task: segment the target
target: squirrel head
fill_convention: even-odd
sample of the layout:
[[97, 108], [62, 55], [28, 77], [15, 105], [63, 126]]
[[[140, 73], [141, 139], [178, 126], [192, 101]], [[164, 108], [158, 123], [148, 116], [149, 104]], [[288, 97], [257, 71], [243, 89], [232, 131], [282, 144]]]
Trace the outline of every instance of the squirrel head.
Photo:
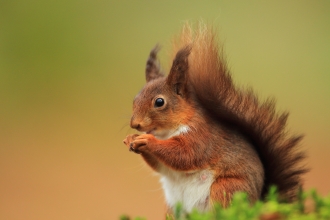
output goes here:
[[133, 102], [133, 114], [131, 118], [130, 126], [139, 131], [155, 135], [158, 139], [166, 139], [172, 136], [177, 132], [187, 131], [186, 122], [194, 113], [189, 97], [190, 97], [188, 81], [188, 57], [192, 47], [187, 46], [178, 51], [172, 65], [170, 72], [167, 77], [164, 76], [159, 67], [157, 59], [158, 45], [151, 51], [146, 68], [146, 83], [143, 89], [138, 93]]

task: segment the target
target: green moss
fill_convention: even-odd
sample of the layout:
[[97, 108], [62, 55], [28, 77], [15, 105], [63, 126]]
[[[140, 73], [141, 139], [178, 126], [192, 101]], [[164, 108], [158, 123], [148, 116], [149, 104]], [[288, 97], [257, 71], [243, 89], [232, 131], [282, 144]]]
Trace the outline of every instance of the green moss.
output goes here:
[[[194, 209], [190, 214], [185, 214], [182, 209], [182, 205], [178, 204], [174, 212], [173, 216], [167, 216], [165, 220], [233, 220], [245, 220], [250, 219], [273, 220], [279, 219], [292, 220], [312, 220], [317, 219], [326, 220], [330, 219], [330, 195], [323, 197], [317, 194], [316, 190], [314, 190], [307, 192], [300, 191], [298, 197], [298, 201], [294, 203], [283, 203], [279, 202], [278, 195], [274, 186], [267, 197], [266, 202], [259, 201], [252, 205], [249, 202], [246, 193], [236, 193], [233, 198], [231, 205], [225, 209], [218, 204], [215, 203], [214, 210], [206, 213], [201, 213]], [[129, 220], [130, 218], [124, 215], [120, 220]], [[134, 220], [141, 220], [144, 218], [134, 218]], [[307, 204], [306, 206], [307, 201], [312, 201]]]

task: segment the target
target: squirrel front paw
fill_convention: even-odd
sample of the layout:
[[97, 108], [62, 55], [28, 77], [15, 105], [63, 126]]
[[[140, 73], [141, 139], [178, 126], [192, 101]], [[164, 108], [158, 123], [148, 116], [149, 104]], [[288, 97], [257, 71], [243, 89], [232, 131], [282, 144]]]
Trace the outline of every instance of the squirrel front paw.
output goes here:
[[139, 152], [135, 152], [131, 147], [131, 143], [135, 140], [135, 138], [139, 136], [138, 134], [133, 134], [126, 136], [126, 137], [123, 141], [124, 144], [128, 147], [129, 147], [129, 151], [133, 151], [133, 152], [137, 153]]
[[151, 145], [152, 142], [156, 140], [156, 139], [153, 135], [149, 134], [144, 134], [140, 135], [134, 134], [132, 135], [128, 135], [124, 141], [124, 144], [128, 146], [130, 151], [139, 154], [145, 150], [147, 146]]

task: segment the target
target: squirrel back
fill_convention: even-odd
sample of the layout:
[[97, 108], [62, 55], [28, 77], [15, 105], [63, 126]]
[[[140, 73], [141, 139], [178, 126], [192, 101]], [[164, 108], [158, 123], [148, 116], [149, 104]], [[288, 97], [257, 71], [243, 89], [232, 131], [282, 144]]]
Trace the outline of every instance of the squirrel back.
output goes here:
[[222, 49], [217, 42], [217, 36], [214, 30], [206, 25], [200, 22], [195, 30], [188, 23], [184, 26], [180, 37], [173, 42], [173, 51], [178, 51], [188, 45], [191, 45], [192, 49], [188, 59], [189, 65], [189, 79], [199, 102], [212, 116], [222, 122], [238, 128], [242, 135], [247, 137], [256, 150], [263, 165], [265, 175], [262, 193], [263, 198], [267, 195], [269, 187], [273, 185], [276, 186], [280, 197], [287, 201], [291, 201], [295, 199], [297, 195], [298, 189], [302, 184], [302, 180], [301, 175], [309, 171], [300, 164], [305, 157], [305, 153], [299, 150], [299, 144], [303, 135], [289, 136], [286, 130], [286, 124], [289, 113], [285, 112], [276, 112], [274, 99], [268, 99], [265, 101], [260, 101], [252, 89], [243, 89], [236, 86], [233, 82], [225, 61], [223, 57], [223, 53]]
[[145, 133], [128, 135], [124, 141], [129, 150], [141, 155], [148, 165], [161, 175], [161, 180], [169, 208], [173, 208], [177, 202], [182, 202], [187, 213], [194, 208], [207, 211], [213, 202], [219, 202], [224, 206], [230, 204], [232, 194], [238, 191], [247, 192], [251, 202], [264, 198], [271, 184], [277, 186], [280, 197], [288, 202], [294, 200], [301, 185], [301, 175], [308, 171], [300, 165], [305, 156], [297, 149], [302, 136], [288, 136], [285, 129], [288, 114], [275, 112], [275, 103], [271, 99], [261, 102], [251, 90], [244, 90], [235, 86], [222, 56], [222, 52], [217, 43], [215, 31], [201, 23], [194, 31], [190, 25], [185, 25], [181, 35], [173, 44], [175, 56], [168, 76], [163, 75], [157, 59], [158, 45], [151, 51], [146, 68], [146, 85], [136, 96], [133, 103], [133, 114], [131, 120], [131, 127]]

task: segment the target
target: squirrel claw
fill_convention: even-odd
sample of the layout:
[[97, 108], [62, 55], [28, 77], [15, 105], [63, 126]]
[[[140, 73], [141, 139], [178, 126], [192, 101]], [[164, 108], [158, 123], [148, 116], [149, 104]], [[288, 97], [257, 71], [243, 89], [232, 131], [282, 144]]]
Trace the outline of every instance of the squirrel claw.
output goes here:
[[129, 149], [130, 152], [133, 152], [137, 154], [141, 154], [141, 152], [133, 148], [133, 143], [131, 143]]
[[139, 154], [141, 153], [132, 146], [134, 146], [133, 142], [136, 137], [140, 135], [137, 134], [132, 134], [134, 135], [128, 135], [123, 141], [124, 144], [128, 147], [130, 152], [133, 152]]

